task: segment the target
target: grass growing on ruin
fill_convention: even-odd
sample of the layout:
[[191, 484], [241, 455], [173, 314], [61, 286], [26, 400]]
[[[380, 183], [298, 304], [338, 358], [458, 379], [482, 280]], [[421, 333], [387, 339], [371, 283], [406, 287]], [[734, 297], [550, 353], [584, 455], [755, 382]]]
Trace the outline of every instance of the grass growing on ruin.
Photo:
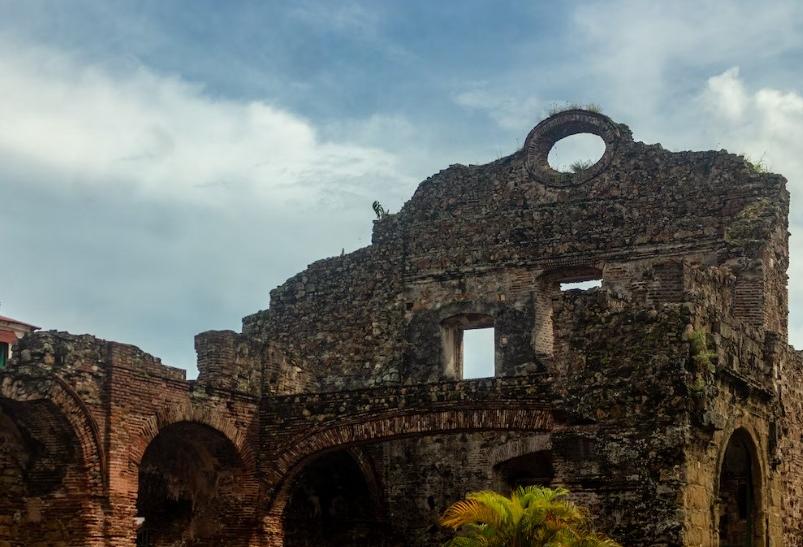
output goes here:
[[766, 233], [770, 229], [774, 218], [781, 214], [778, 210], [778, 206], [765, 198], [760, 198], [749, 204], [737, 213], [725, 232], [725, 239], [729, 244], [742, 245], [763, 241]]
[[716, 367], [712, 359], [716, 357], [716, 353], [709, 350], [708, 345], [706, 332], [701, 329], [696, 329], [689, 334], [688, 339], [690, 346], [690, 354], [693, 366], [694, 381], [687, 386], [691, 394], [699, 397], [704, 394], [706, 386], [705, 375], [716, 373]]
[[571, 173], [577, 173], [587, 169], [593, 166], [595, 162], [593, 162], [590, 160], [577, 160], [570, 164], [569, 168]]
[[582, 104], [574, 103], [559, 104], [555, 103], [548, 109], [548, 116], [552, 116], [566, 111], [575, 110], [584, 110], [596, 113], [602, 113], [602, 109], [598, 104], [594, 103]]
[[693, 331], [689, 339], [691, 346], [691, 352], [692, 358], [698, 370], [706, 370], [711, 373], [714, 373], [716, 369], [711, 359], [717, 355], [708, 349], [706, 332], [701, 329], [698, 329]]
[[763, 155], [757, 160], [752, 159], [751, 157], [746, 154], [742, 155], [742, 157], [747, 164], [754, 173], [760, 174], [764, 174], [769, 173], [769, 169]]

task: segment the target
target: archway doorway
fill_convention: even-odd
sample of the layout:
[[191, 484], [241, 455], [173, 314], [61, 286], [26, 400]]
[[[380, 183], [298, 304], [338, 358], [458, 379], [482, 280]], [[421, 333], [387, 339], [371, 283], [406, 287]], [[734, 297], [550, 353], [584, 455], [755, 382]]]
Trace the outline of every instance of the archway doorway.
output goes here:
[[193, 422], [180, 422], [163, 428], [146, 449], [139, 468], [137, 508], [138, 529], [137, 542], [138, 547], [229, 545], [247, 545], [254, 527], [253, 499], [249, 499], [248, 478], [236, 448], [224, 434], [208, 426]]
[[0, 544], [18, 545], [49, 544], [53, 543], [80, 544], [87, 535], [86, 521], [91, 519], [88, 504], [86, 470], [81, 459], [78, 439], [70, 423], [58, 408], [49, 400], [19, 401], [0, 399], [0, 513]]
[[760, 519], [761, 487], [760, 470], [756, 457], [755, 446], [748, 432], [741, 429], [735, 432], [729, 440], [721, 463], [719, 479], [718, 506], [719, 510], [718, 521], [720, 547], [749, 547], [762, 545], [762, 529]]
[[283, 517], [285, 547], [310, 547], [387, 545], [388, 535], [384, 525], [376, 484], [368, 474], [365, 462], [359, 463], [349, 450], [339, 450], [321, 456], [305, 466], [292, 483]]

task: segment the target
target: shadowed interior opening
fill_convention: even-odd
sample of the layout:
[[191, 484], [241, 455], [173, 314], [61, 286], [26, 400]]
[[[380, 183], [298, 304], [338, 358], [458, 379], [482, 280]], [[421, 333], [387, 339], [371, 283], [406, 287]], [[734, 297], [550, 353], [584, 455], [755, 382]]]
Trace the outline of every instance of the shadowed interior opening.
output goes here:
[[180, 422], [164, 428], [147, 448], [140, 465], [137, 513], [140, 524], [137, 540], [137, 546], [188, 545], [247, 545], [252, 524], [249, 520], [247, 500], [242, 499], [243, 474], [241, 461], [233, 444], [222, 433], [208, 426], [191, 422]]
[[[79, 442], [69, 421], [55, 405], [45, 399], [25, 402], [0, 399], [0, 545], [24, 545], [79, 544], [86, 531], [82, 521], [85, 497], [85, 470], [77, 447]], [[29, 507], [39, 507], [33, 519], [25, 509]]]
[[739, 547], [757, 545], [760, 538], [760, 532], [758, 528], [758, 490], [756, 482], [756, 471], [754, 463], [753, 447], [748, 435], [742, 431], [738, 431], [730, 438], [722, 464], [719, 479], [719, 538], [721, 547]]
[[306, 466], [294, 481], [284, 513], [284, 545], [291, 547], [306, 547], [384, 545], [385, 534], [377, 505], [377, 493], [372, 492], [363, 470], [348, 451], [338, 451], [323, 455]]
[[509, 492], [521, 486], [550, 486], [555, 474], [552, 453], [548, 450], [541, 450], [512, 458], [499, 463], [494, 466], [494, 470], [502, 481]]

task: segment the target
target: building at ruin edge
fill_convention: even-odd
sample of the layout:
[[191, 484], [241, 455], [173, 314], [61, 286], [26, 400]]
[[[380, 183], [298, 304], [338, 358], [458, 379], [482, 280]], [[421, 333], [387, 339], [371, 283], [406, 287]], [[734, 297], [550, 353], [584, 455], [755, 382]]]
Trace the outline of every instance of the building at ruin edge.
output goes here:
[[[423, 181], [402, 210], [375, 220], [371, 246], [316, 262], [271, 292], [269, 308], [244, 318], [242, 332], [212, 331], [197, 335], [198, 380], [129, 345], [55, 331], [27, 334], [17, 345], [0, 378], [0, 545], [220, 545], [243, 546], [370, 545], [436, 545], [447, 537], [436, 523], [440, 511], [470, 490], [534, 483], [565, 486], [594, 514], [597, 526], [626, 546], [663, 545], [803, 546], [803, 359], [787, 342], [788, 195], [783, 177], [758, 170], [741, 157], [725, 152], [676, 152], [634, 141], [629, 128], [598, 113], [569, 109], [535, 126], [521, 150], [486, 165], [453, 165]], [[557, 140], [576, 133], [596, 133], [607, 147], [597, 164], [573, 174], [553, 171], [546, 157]], [[495, 376], [463, 380], [461, 347], [464, 330], [494, 328]], [[600, 289], [560, 291], [561, 282], [601, 279]]]

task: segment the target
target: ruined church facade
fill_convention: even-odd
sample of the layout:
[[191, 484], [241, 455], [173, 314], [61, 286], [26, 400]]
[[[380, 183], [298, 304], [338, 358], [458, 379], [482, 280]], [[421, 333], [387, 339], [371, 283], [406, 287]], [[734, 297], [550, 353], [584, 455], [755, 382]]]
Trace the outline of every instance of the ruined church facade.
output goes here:
[[[486, 165], [453, 165], [425, 180], [398, 213], [381, 215], [374, 223], [371, 245], [343, 256], [318, 261], [271, 292], [269, 308], [244, 318], [242, 332], [210, 331], [196, 336], [199, 375], [196, 381], [133, 346], [54, 331], [29, 334], [16, 344], [12, 360], [0, 372], [0, 546], [39, 545], [123, 546], [202, 545], [261, 546], [364, 545], [410, 546], [439, 545], [449, 534], [437, 525], [439, 513], [470, 490], [491, 489], [507, 492], [521, 484], [564, 486], [593, 514], [596, 527], [626, 546], [803, 546], [803, 357], [787, 343], [788, 194], [784, 179], [727, 152], [676, 152], [634, 141], [628, 128], [597, 112], [570, 109], [545, 119], [530, 132], [522, 150]], [[600, 136], [606, 149], [598, 163], [570, 174], [553, 170], [546, 159], [556, 141], [581, 132]], [[476, 328], [493, 328], [494, 376], [467, 380], [463, 368], [463, 334]], [[599, 280], [598, 289], [561, 291], [562, 282]]]

